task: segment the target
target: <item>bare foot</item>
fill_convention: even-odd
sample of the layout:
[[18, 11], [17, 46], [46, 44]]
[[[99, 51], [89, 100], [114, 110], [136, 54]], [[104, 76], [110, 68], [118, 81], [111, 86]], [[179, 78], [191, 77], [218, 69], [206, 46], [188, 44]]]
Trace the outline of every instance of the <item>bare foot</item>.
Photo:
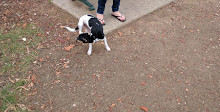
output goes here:
[[103, 14], [98, 14], [97, 12], [97, 17], [101, 24], [104, 25], [105, 25], [104, 17]]

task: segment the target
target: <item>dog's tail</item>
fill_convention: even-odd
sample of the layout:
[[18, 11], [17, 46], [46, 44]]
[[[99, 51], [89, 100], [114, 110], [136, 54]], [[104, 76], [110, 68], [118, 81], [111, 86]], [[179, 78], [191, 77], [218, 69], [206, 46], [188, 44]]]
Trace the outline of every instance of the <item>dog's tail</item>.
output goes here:
[[72, 28], [65, 26], [61, 26], [59, 27], [64, 28], [71, 32], [77, 32], [75, 31], [79, 29], [78, 26], [76, 28]]

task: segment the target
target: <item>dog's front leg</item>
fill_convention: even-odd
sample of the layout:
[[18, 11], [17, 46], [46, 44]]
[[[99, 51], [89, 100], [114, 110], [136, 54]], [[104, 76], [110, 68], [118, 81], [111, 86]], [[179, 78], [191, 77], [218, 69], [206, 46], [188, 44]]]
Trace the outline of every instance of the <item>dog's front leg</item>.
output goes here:
[[91, 55], [92, 51], [92, 43], [89, 43], [89, 48], [87, 54], [90, 55]]
[[103, 41], [104, 39], [105, 48], [108, 50], [106, 51], [111, 51], [110, 47], [108, 46], [106, 37], [104, 37]]

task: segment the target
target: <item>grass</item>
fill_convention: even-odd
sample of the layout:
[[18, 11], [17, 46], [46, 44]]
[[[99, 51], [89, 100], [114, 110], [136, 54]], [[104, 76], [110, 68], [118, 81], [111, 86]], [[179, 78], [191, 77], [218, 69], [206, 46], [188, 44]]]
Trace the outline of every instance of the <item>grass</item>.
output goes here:
[[52, 4], [52, 0], [48, 0], [50, 4]]
[[[24, 27], [23, 26], [17, 27], [13, 30], [6, 34], [0, 34], [0, 48], [2, 49], [0, 52], [0, 73], [4, 74], [8, 74], [12, 75], [14, 74], [23, 73], [27, 71], [32, 61], [36, 58], [37, 54], [35, 50], [34, 50], [37, 46], [40, 41], [42, 41], [42, 37], [38, 36], [43, 32], [38, 28], [37, 28], [32, 25], [28, 25]], [[26, 41], [25, 41], [21, 39], [26, 39]]]
[[23, 93], [19, 92], [20, 88], [17, 88], [24, 85], [25, 83], [26, 85], [26, 81], [24, 80], [20, 80], [15, 83], [13, 84], [8, 84], [5, 86], [3, 88], [0, 94], [1, 104], [1, 108], [0, 108], [2, 112], [4, 112], [6, 110], [12, 110], [12, 109], [8, 109], [13, 106], [13, 111], [17, 112], [24, 111], [25, 111], [25, 110], [19, 107], [18, 104], [20, 100], [21, 100], [23, 95], [21, 94]]
[[[43, 39], [43, 37], [41, 37], [43, 33], [40, 28], [35, 27], [35, 25], [23, 23], [22, 25], [17, 26], [12, 30], [9, 32], [4, 34], [0, 28], [0, 77], [1, 77], [8, 83], [1, 89], [0, 96], [0, 111], [3, 112], [6, 110], [11, 112], [12, 111], [18, 112], [25, 111], [23, 112], [27, 111], [23, 109], [19, 106], [20, 101], [23, 99], [23, 93], [20, 91], [24, 89], [19, 87], [25, 86], [28, 82], [24, 80], [24, 78], [30, 68], [31, 63], [36, 59], [37, 55], [37, 49], [36, 49], [39, 44]], [[21, 79], [17, 81], [7, 81], [7, 78], [12, 76]]]

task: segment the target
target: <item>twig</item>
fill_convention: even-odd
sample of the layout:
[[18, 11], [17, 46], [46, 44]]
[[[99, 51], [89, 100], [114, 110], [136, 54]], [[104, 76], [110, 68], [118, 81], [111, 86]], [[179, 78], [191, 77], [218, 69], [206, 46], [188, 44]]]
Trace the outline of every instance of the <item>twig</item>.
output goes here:
[[3, 112], [7, 112], [12, 106], [12, 103], [11, 105]]
[[28, 46], [26, 46], [27, 52], [28, 56], [30, 52], [30, 51]]

